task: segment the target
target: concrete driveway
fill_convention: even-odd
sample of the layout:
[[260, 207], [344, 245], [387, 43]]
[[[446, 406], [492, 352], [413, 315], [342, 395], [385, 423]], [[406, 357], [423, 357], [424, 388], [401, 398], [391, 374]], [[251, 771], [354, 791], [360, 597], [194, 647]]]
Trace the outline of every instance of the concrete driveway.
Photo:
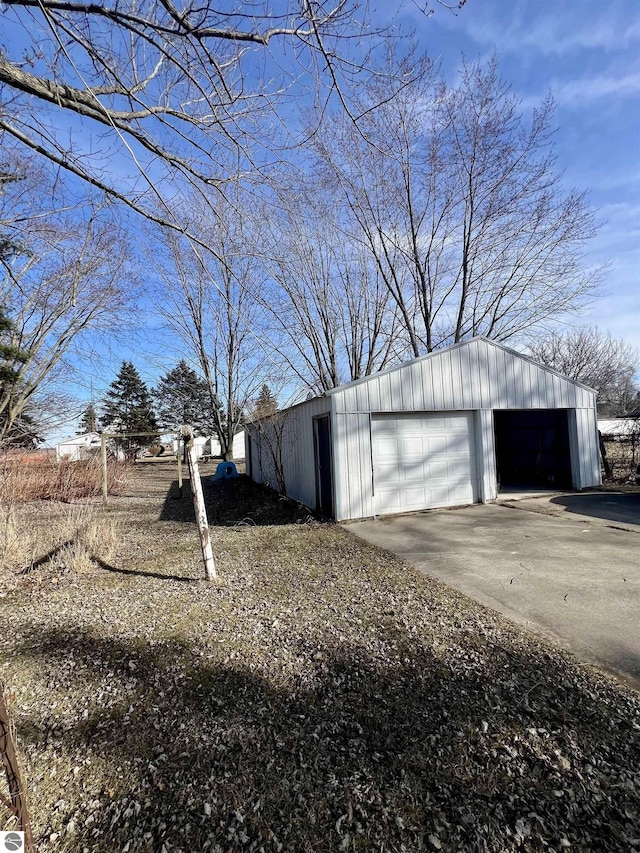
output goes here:
[[549, 508], [534, 499], [506, 504], [477, 505], [458, 509], [428, 512], [349, 524], [347, 529], [365, 540], [394, 553], [427, 574], [441, 580], [478, 601], [502, 613], [530, 629], [546, 635], [588, 660], [619, 675], [640, 690], [640, 498], [634, 495], [620, 499], [625, 519], [608, 517], [615, 513], [610, 494], [602, 495], [602, 513], [594, 496], [582, 503], [579, 495], [546, 498]]

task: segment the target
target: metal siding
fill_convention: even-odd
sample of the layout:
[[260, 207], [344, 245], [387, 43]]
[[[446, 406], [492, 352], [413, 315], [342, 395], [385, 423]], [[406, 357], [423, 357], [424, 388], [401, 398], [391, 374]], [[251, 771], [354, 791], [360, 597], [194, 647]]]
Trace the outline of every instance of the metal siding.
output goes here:
[[472, 409], [472, 399], [474, 392], [470, 376], [469, 347], [456, 350], [452, 353], [452, 384], [453, 390], [460, 408], [464, 410]]
[[516, 363], [509, 353], [503, 351], [503, 358], [505, 365], [506, 373], [508, 377], [508, 384], [507, 393], [510, 408], [519, 408], [519, 400], [518, 395], [519, 391], [519, 387], [516, 375]]
[[333, 396], [337, 411], [383, 412], [406, 411], [431, 411], [491, 408], [589, 408], [593, 403], [592, 392], [516, 354], [483, 340], [476, 340], [461, 346], [435, 353], [394, 370], [366, 378], [362, 383], [336, 392]]
[[369, 415], [362, 413], [336, 413], [335, 472], [339, 500], [336, 505], [336, 521], [370, 517], [373, 515], [372, 501], [371, 451], [370, 444]]
[[480, 406], [484, 406], [484, 400], [485, 392], [483, 378], [483, 364], [480, 349], [476, 344], [470, 351], [470, 386], [476, 390], [473, 395], [471, 401], [470, 406], [475, 408], [475, 402]]
[[[313, 416], [330, 413], [331, 401], [326, 398], [319, 398], [285, 411], [287, 418], [283, 432], [283, 466], [287, 496], [314, 509], [316, 500], [315, 489], [315, 457], [313, 441]], [[255, 425], [251, 428], [254, 441], [255, 456], [259, 460], [253, 480], [275, 488], [276, 484], [274, 467], [264, 445], [268, 438]]]
[[532, 388], [533, 386], [531, 372], [529, 363], [523, 361], [521, 364], [522, 370], [521, 378], [522, 386], [522, 396], [524, 404], [523, 408], [532, 406]]
[[491, 397], [490, 378], [490, 354], [486, 348], [476, 345], [476, 357], [478, 361], [480, 369], [479, 373], [481, 389], [479, 402], [482, 408], [486, 408], [490, 406]]
[[595, 408], [576, 409], [576, 417], [578, 429], [581, 488], [585, 488], [602, 485], [601, 472], [597, 434], [597, 420]]
[[444, 408], [444, 402], [443, 379], [442, 372], [439, 364], [427, 363], [429, 370], [430, 368], [433, 385], [433, 403], [432, 407], [435, 411]]
[[366, 383], [369, 389], [369, 399], [370, 411], [377, 411], [381, 408], [380, 401], [380, 383], [372, 377], [371, 381]]
[[[600, 474], [595, 421], [595, 397], [592, 392], [528, 360], [483, 340], [478, 340], [451, 350], [436, 353], [395, 370], [372, 376], [357, 385], [337, 391], [330, 396], [334, 409], [334, 466], [337, 517], [341, 519], [367, 517], [373, 514], [369, 414], [377, 412], [480, 410], [477, 415], [478, 472], [482, 499], [492, 500], [497, 492], [492, 409], [576, 408], [575, 431], [575, 451], [579, 466], [579, 479], [582, 486], [600, 484]], [[309, 425], [310, 444], [299, 459], [294, 480], [308, 478], [311, 492], [297, 498], [306, 503], [315, 502], [315, 473], [311, 425]], [[300, 417], [311, 420], [311, 410], [303, 406]], [[310, 401], [315, 407], [313, 414], [318, 414], [318, 401]], [[301, 423], [300, 434], [306, 433], [306, 425]], [[328, 408], [327, 400], [321, 400], [324, 411]]]
[[493, 414], [492, 409], [482, 409], [477, 412], [476, 423], [476, 441], [478, 465], [478, 475], [480, 495], [480, 500], [484, 503], [497, 498], [497, 470], [496, 465]]
[[424, 410], [425, 406], [424, 392], [422, 378], [423, 371], [420, 368], [420, 364], [413, 364], [410, 368], [412, 395], [412, 409], [417, 411]]
[[452, 396], [455, 401], [455, 407], [464, 410], [472, 408], [471, 401], [471, 396], [473, 393], [469, 376], [468, 347], [466, 348], [460, 348], [451, 352], [451, 390]]
[[454, 353], [451, 350], [443, 352], [442, 360], [443, 368], [443, 404], [442, 409], [448, 410], [458, 408], [457, 403], [457, 397], [459, 390], [459, 385], [454, 388], [454, 382], [452, 361]]
[[368, 391], [370, 383], [364, 383], [356, 387], [356, 402], [354, 409], [358, 411], [368, 411], [370, 407], [369, 395]]
[[582, 489], [583, 475], [581, 460], [581, 441], [579, 433], [580, 431], [576, 409], [569, 409], [568, 416], [569, 440], [571, 460], [572, 484], [574, 489]]
[[334, 412], [332, 423], [333, 430], [332, 434], [334, 455], [333, 460], [334, 464], [335, 500], [336, 521], [349, 517], [350, 503], [348, 471], [347, 472], [348, 458], [348, 416], [342, 413]]

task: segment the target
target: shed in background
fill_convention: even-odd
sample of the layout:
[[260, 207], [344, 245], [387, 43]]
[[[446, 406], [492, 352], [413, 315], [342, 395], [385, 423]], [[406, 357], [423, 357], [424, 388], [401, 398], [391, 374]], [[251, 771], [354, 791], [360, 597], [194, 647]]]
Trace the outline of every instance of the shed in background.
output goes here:
[[87, 459], [100, 453], [101, 443], [101, 437], [99, 433], [94, 432], [90, 432], [85, 434], [68, 438], [56, 444], [55, 449], [57, 462], [64, 459], [68, 461], [81, 461]]
[[491, 501], [504, 489], [581, 489], [601, 484], [595, 392], [518, 352], [483, 338], [476, 338], [330, 390], [327, 394], [246, 425], [246, 472], [256, 481], [266, 484], [331, 518], [342, 521], [388, 514]]

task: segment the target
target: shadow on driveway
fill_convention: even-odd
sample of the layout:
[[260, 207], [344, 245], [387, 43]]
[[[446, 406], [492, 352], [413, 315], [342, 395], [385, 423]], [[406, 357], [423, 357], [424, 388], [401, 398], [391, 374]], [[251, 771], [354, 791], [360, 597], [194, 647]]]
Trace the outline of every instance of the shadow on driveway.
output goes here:
[[632, 524], [640, 526], [640, 493], [606, 492], [602, 493], [586, 493], [568, 494], [554, 497], [549, 500], [550, 504], [562, 507], [568, 512], [625, 524]]

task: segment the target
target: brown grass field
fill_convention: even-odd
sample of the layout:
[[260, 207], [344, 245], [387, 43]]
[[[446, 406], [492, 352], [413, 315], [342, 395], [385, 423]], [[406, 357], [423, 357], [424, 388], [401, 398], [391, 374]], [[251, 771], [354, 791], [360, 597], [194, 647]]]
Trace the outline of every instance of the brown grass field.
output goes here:
[[[640, 700], [636, 692], [440, 583], [416, 572], [393, 556], [360, 542], [338, 525], [318, 521], [306, 509], [241, 479], [215, 485], [203, 479], [219, 575], [216, 583], [204, 583], [191, 497], [178, 498], [174, 464], [160, 462], [137, 464], [106, 514], [94, 498], [71, 504], [40, 502], [19, 506], [18, 530], [34, 530], [30, 554], [4, 567], [0, 587], [0, 671], [15, 724], [37, 849], [43, 853], [128, 853], [385, 851], [628, 851], [637, 849], [640, 820]], [[76, 550], [69, 554], [51, 548], [52, 531], [61, 523]], [[0, 810], [0, 829], [11, 827]]]

